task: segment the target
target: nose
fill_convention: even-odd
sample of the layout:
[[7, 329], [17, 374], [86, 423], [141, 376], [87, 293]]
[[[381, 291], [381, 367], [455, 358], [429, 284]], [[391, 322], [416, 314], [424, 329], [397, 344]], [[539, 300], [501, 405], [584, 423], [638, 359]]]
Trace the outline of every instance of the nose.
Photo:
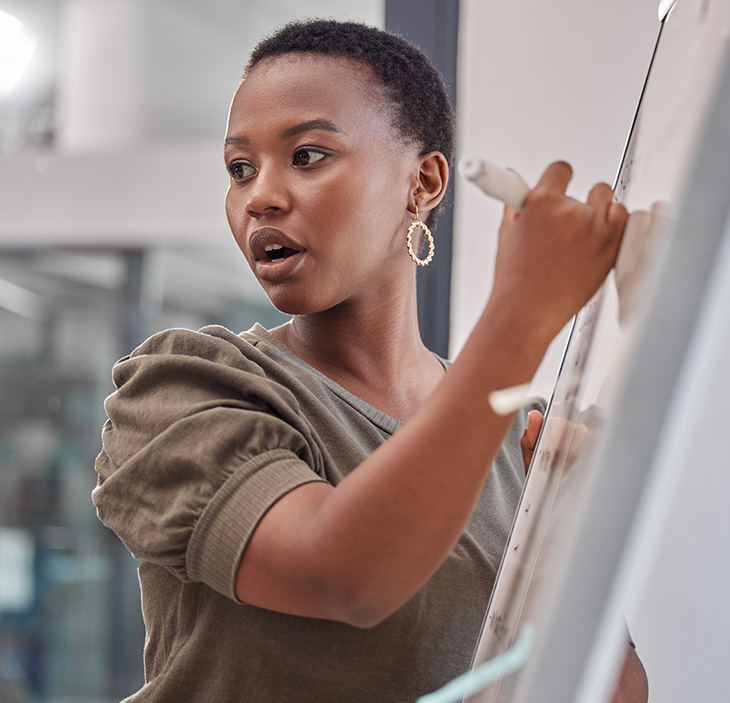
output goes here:
[[290, 209], [291, 203], [287, 189], [284, 175], [279, 170], [272, 167], [261, 167], [249, 187], [246, 205], [246, 211], [251, 217], [258, 219], [267, 214], [275, 214], [279, 212], [285, 212]]

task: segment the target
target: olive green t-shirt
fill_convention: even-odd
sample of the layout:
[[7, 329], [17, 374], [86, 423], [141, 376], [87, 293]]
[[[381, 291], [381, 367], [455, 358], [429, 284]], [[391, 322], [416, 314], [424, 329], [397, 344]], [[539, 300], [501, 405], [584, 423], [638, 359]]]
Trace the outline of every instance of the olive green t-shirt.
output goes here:
[[117, 390], [105, 402], [109, 419], [103, 428], [103, 448], [97, 460], [98, 484], [92, 495], [101, 520], [115, 531], [141, 563], [139, 573], [147, 635], [144, 654], [146, 685], [127, 700], [154, 703], [210, 702], [301, 703], [408, 703], [467, 671], [525, 477], [519, 444], [528, 408], [522, 411], [497, 457], [468, 528], [444, 564], [408, 603], [376, 627], [362, 630], [342, 623], [281, 614], [241, 603], [234, 593], [235, 574], [248, 540], [267, 509], [283, 495], [306, 482], [325, 481], [335, 486], [399, 428], [401, 423], [359, 399], [299, 359], [260, 325], [239, 335], [216, 325], [195, 332], [178, 328], [156, 334], [115, 365], [113, 375]]

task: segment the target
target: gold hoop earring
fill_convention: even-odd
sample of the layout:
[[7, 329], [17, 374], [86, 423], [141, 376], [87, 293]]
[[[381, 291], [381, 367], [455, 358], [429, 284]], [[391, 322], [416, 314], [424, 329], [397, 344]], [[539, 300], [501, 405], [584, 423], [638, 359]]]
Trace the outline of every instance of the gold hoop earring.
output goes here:
[[[407, 233], [407, 249], [411, 258], [418, 266], [423, 267], [429, 264], [433, 259], [435, 248], [435, 242], [430, 230], [421, 220], [418, 212], [418, 208], [416, 204], [416, 212]], [[426, 236], [428, 241], [429, 250], [425, 259], [419, 259], [413, 248], [413, 233], [418, 228], [422, 229]]]

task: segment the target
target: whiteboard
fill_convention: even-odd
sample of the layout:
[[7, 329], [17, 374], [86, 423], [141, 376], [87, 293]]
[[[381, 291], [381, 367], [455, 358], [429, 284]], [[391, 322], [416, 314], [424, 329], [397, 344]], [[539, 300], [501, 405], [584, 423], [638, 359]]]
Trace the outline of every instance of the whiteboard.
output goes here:
[[[539, 630], [546, 622], [583, 506], [606, 425], [615, 408], [616, 392], [624, 379], [624, 370], [653, 291], [653, 285], [671, 241], [678, 203], [686, 186], [686, 180], [726, 56], [730, 31], [730, 0], [679, 0], [662, 23], [655, 51], [615, 184], [616, 198], [626, 205], [631, 215], [615, 272], [595, 297], [576, 317], [524, 490], [488, 608], [472, 669], [510, 649], [527, 621]], [[469, 703], [505, 703], [511, 700], [520, 675], [503, 678], [467, 699]]]

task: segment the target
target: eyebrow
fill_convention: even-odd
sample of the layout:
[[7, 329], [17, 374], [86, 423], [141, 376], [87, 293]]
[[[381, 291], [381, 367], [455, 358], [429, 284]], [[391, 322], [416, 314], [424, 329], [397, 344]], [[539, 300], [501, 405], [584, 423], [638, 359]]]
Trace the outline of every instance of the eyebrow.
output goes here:
[[[280, 134], [280, 139], [287, 139], [312, 130], [322, 130], [340, 133], [344, 133], [342, 129], [330, 121], [323, 119], [314, 119], [295, 125], [284, 130]], [[250, 139], [243, 135], [234, 135], [225, 138], [224, 142], [224, 146], [235, 145], [250, 145]]]
[[280, 135], [282, 139], [285, 139], [293, 137], [308, 131], [317, 130], [322, 130], [340, 133], [342, 133], [342, 129], [330, 121], [323, 119], [314, 119], [293, 126], [283, 131]]
[[249, 145], [250, 141], [247, 137], [243, 136], [231, 136], [225, 138], [224, 143], [224, 147], [231, 145]]

